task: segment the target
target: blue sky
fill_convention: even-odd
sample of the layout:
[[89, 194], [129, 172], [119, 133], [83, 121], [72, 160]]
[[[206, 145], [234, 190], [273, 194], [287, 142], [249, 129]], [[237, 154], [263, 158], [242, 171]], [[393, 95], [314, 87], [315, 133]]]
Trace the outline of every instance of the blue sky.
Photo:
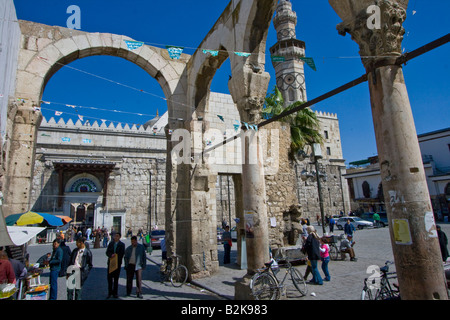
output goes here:
[[[78, 5], [81, 10], [81, 30], [89, 32], [105, 32], [125, 35], [148, 44], [163, 48], [167, 45], [184, 46], [186, 54], [192, 54], [228, 4], [229, 0], [164, 1], [146, 0], [117, 1], [65, 0], [14, 0], [18, 18], [51, 25], [67, 27], [67, 19], [72, 15], [65, 12], [70, 5]], [[70, 64], [71, 68], [63, 68], [52, 77], [44, 91], [43, 100], [53, 102], [49, 105], [42, 105], [44, 117], [59, 119], [53, 111], [64, 112], [61, 116], [66, 120], [79, 114], [88, 119], [96, 118], [125, 123], [142, 124], [154, 116], [167, 110], [162, 91], [156, 81], [136, 65], [123, 59], [109, 56], [96, 56], [77, 60]], [[326, 0], [291, 0], [298, 17], [297, 38], [306, 42], [306, 56], [314, 58], [318, 71], [305, 67], [307, 96], [310, 100], [360, 76], [365, 72], [358, 54], [359, 48], [348, 36], [342, 37], [336, 32], [336, 25], [341, 21]], [[449, 59], [450, 45], [448, 44], [411, 61], [404, 68], [404, 74], [418, 134], [450, 127]], [[377, 154], [370, 104], [368, 85], [364, 83], [314, 106], [314, 110], [337, 113], [339, 119], [343, 154], [347, 162], [364, 159]], [[411, 51], [448, 33], [450, 29], [450, 0], [409, 0], [403, 45], [406, 51]], [[229, 93], [227, 85], [228, 77], [231, 71], [227, 60], [213, 79], [211, 91]], [[271, 75], [270, 92], [275, 85], [274, 71], [267, 53], [266, 69]], [[268, 48], [276, 43], [276, 32], [271, 24], [267, 42]], [[82, 106], [76, 112], [64, 104]], [[118, 85], [117, 82], [138, 89], [134, 90]], [[94, 110], [85, 107], [94, 107], [112, 111]], [[92, 75], [100, 76], [115, 82], [106, 81]]]

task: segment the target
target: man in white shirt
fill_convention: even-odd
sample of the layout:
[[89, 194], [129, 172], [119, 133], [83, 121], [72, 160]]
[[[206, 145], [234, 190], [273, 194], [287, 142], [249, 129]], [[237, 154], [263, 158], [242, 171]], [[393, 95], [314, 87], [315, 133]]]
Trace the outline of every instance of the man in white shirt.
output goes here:
[[92, 261], [92, 254], [90, 250], [85, 246], [85, 238], [79, 238], [76, 242], [76, 247], [72, 252], [66, 276], [68, 280], [67, 291], [67, 300], [81, 300], [81, 290], [82, 286], [87, 278], [89, 273], [93, 266]]
[[141, 282], [142, 280], [142, 271], [146, 266], [146, 254], [145, 249], [143, 245], [138, 243], [136, 236], [131, 236], [131, 246], [126, 248], [124, 257], [125, 267], [127, 278], [126, 286], [127, 296], [131, 295], [132, 286], [132, 282], [135, 275], [136, 275], [136, 293], [138, 298], [142, 298]]

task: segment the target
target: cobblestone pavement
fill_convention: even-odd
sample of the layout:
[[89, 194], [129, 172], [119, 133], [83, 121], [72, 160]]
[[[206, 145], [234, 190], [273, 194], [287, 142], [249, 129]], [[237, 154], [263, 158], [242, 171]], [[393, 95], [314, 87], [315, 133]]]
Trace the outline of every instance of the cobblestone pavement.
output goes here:
[[[358, 259], [354, 262], [349, 260], [348, 255], [345, 261], [331, 261], [329, 265], [331, 280], [321, 285], [308, 285], [308, 292], [307, 296], [301, 296], [291, 287], [287, 287], [287, 295], [282, 299], [321, 300], [359, 300], [364, 278], [368, 277], [367, 268], [372, 265], [383, 266], [387, 260], [394, 261], [388, 228], [357, 230], [355, 236], [356, 243], [354, 248]], [[246, 274], [246, 270], [241, 270], [237, 264], [222, 265], [223, 246], [219, 245], [220, 271], [212, 277], [194, 280], [191, 284], [176, 289], [169, 283], [160, 283], [159, 278], [159, 264], [161, 260], [161, 250], [155, 250], [148, 256], [149, 260], [146, 269], [143, 274], [143, 300], [234, 300], [234, 284]], [[94, 257], [94, 266], [83, 288], [82, 299], [87, 300], [105, 300], [107, 293], [106, 268], [106, 261], [105, 248], [91, 249]], [[31, 262], [36, 261], [41, 255], [51, 251], [51, 245], [32, 245], [28, 247]], [[119, 300], [137, 300], [134, 291], [130, 297], [125, 297], [125, 271], [122, 270], [119, 282]], [[66, 289], [65, 278], [59, 278], [58, 289], [58, 300], [66, 300]], [[450, 237], [450, 224], [440, 224], [445, 233]], [[303, 275], [306, 268], [305, 265], [295, 266]], [[236, 244], [232, 248], [232, 261], [235, 261], [236, 253]], [[42, 277], [43, 282], [48, 283], [48, 274], [44, 273]], [[127, 246], [130, 244], [129, 240], [123, 240]], [[68, 244], [72, 249], [75, 244]], [[341, 234], [342, 230], [334, 233]], [[393, 272], [396, 267], [392, 266]]]

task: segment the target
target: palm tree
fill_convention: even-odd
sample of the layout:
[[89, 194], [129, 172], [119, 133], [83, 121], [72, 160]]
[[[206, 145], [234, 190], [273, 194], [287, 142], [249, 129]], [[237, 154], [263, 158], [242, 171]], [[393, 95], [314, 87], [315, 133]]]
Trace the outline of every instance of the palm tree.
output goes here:
[[[306, 108], [283, 118], [280, 121], [290, 124], [291, 142], [291, 153], [295, 155], [298, 151], [302, 150], [307, 145], [311, 145], [315, 143], [322, 143], [323, 139], [320, 133], [320, 122], [315, 113], [310, 108]], [[290, 110], [305, 103], [301, 101], [295, 102], [285, 108], [284, 107], [284, 100], [282, 95], [277, 86], [275, 86], [273, 92], [267, 95], [263, 109], [263, 118], [269, 119], [282, 113], [282, 112]]]

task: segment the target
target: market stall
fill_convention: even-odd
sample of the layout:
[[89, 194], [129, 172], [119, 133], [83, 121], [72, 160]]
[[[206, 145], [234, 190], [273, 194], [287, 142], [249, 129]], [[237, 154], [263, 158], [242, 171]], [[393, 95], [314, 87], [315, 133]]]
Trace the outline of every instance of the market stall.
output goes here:
[[[27, 255], [26, 251], [28, 242], [45, 229], [44, 227], [7, 226], [3, 214], [0, 204], [0, 247], [4, 247], [9, 252], [13, 259], [19, 260], [26, 265]], [[0, 287], [0, 299], [8, 299], [13, 297], [18, 291], [17, 299], [21, 299], [25, 295], [28, 299], [28, 291], [45, 293], [46, 289], [48, 292], [48, 286], [40, 284], [40, 271], [36, 268], [27, 268], [28, 272], [27, 276], [16, 285], [12, 284], [2, 284]]]

